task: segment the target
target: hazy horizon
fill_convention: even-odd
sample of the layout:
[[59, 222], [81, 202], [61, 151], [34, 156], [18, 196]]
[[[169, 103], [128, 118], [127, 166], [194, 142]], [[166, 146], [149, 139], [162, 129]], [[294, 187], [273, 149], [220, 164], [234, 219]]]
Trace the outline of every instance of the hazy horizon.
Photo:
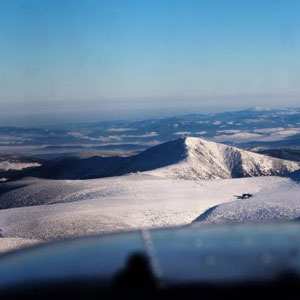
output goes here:
[[163, 118], [181, 116], [191, 114], [210, 114], [228, 112], [234, 112], [247, 109], [257, 108], [257, 107], [268, 110], [289, 108], [291, 109], [300, 107], [300, 105], [295, 106], [266, 107], [257, 105], [250, 107], [247, 106], [243, 107], [220, 107], [217, 109], [211, 108], [203, 109], [195, 107], [194, 108], [168, 109], [135, 110], [126, 111], [126, 110], [121, 111], [117, 110], [113, 111], [91, 112], [65, 112], [59, 111], [50, 113], [46, 111], [38, 113], [24, 113], [20, 112], [8, 114], [0, 112], [0, 127], [10, 126], [23, 127], [50, 127], [74, 123], [93, 123], [109, 121], [117, 121], [126, 120], [130, 121], [135, 120], [144, 120], [154, 118]]
[[256, 106], [272, 107], [298, 107], [300, 92], [300, 62], [298, 58], [300, 51], [300, 21], [299, 16], [300, 2], [295, 0], [282, 1], [266, 0], [214, 0], [210, 1], [184, 0], [162, 1], [138, 0], [75, 0], [12, 0], [0, 2], [0, 36], [1, 40], [0, 55], [0, 82], [1, 124], [32, 126], [78, 121], [78, 122], [170, 116], [176, 114], [217, 112], [238, 110]]

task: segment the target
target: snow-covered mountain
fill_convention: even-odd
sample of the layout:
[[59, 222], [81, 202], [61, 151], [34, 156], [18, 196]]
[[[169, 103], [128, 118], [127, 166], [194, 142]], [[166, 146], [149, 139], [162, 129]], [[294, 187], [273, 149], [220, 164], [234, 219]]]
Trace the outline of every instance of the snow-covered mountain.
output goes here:
[[139, 172], [146, 172], [156, 176], [169, 178], [186, 179], [219, 179], [274, 175], [280, 175], [298, 170], [300, 166], [299, 162], [295, 162], [274, 158], [259, 154], [250, 152], [230, 146], [204, 140], [199, 138], [184, 137], [152, 147], [136, 155], [128, 157], [111, 157], [67, 158], [51, 161], [39, 168], [22, 175], [46, 178], [65, 179], [85, 179], [109, 177]]
[[[162, 151], [156, 151], [155, 156], [159, 159], [169, 155], [168, 160], [172, 159], [175, 163], [169, 165], [151, 172], [152, 174], [167, 177], [189, 179], [219, 179], [273, 175], [279, 175], [292, 172], [298, 170], [300, 167], [299, 163], [270, 157], [254, 153], [226, 145], [208, 141], [198, 138], [181, 138], [181, 139], [155, 147], [156, 150], [160, 149]], [[172, 151], [165, 151], [165, 146]], [[153, 151], [152, 147], [147, 151]]]

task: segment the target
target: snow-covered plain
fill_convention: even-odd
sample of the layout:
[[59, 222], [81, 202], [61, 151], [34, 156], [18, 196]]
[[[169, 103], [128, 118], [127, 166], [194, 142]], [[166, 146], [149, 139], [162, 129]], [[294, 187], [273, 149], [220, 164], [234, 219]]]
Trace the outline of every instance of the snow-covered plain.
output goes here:
[[[246, 220], [249, 214], [264, 207], [270, 207], [275, 203], [275, 208], [282, 209], [283, 213], [294, 219], [300, 217], [299, 185], [288, 178], [274, 177], [262, 177], [235, 179], [190, 181], [186, 180], [161, 178], [143, 174], [135, 174], [133, 175], [102, 179], [65, 181], [53, 180], [27, 179], [20, 182], [20, 187], [7, 192], [0, 198], [0, 202], [7, 201], [16, 201], [14, 205], [20, 207], [0, 210], [0, 226], [3, 238], [17, 238], [39, 240], [51, 240], [98, 233], [104, 233], [143, 228], [151, 228], [187, 225], [208, 209], [231, 201], [232, 213], [238, 208]], [[235, 196], [243, 193], [253, 193], [254, 197], [248, 200], [236, 200]], [[252, 200], [253, 204], [248, 212], [243, 207]], [[5, 239], [0, 238], [0, 243], [5, 243]], [[217, 216], [223, 218], [221, 214]]]

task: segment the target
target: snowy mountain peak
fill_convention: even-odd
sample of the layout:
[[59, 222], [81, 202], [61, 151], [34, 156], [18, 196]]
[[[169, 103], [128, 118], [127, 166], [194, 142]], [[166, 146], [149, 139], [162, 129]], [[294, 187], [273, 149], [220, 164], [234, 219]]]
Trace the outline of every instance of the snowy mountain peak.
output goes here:
[[163, 167], [150, 171], [151, 174], [165, 177], [191, 179], [219, 179], [243, 177], [274, 175], [279, 175], [292, 172], [300, 168], [299, 163], [273, 158], [240, 149], [226, 145], [205, 140], [200, 138], [186, 137], [151, 148], [146, 151], [151, 151], [156, 148], [160, 153], [156, 153], [157, 159], [161, 158], [160, 154], [165, 152], [164, 145], [169, 149], [168, 157], [173, 157], [173, 163]]

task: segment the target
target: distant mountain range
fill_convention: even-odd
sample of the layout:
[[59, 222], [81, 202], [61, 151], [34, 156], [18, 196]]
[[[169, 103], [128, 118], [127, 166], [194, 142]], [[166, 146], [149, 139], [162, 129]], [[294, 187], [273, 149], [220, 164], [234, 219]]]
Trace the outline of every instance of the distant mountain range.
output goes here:
[[58, 125], [47, 128], [32, 128], [0, 127], [0, 153], [16, 153], [45, 158], [65, 156], [72, 156], [91, 151], [102, 155], [104, 151], [127, 152], [135, 152], [142, 151], [152, 146], [169, 141], [181, 136], [190, 137], [198, 137], [213, 141], [248, 149], [255, 147], [281, 147], [300, 146], [300, 108], [274, 109], [252, 108], [240, 111], [211, 114], [193, 114], [163, 118], [142, 120], [118, 121]]
[[88, 158], [71, 157], [52, 160], [45, 163], [40, 167], [22, 173], [22, 176], [31, 176], [44, 178], [65, 179], [86, 179], [108, 177], [140, 172], [146, 172], [153, 175], [170, 178], [185, 179], [218, 179], [287, 174], [300, 169], [300, 163], [274, 158], [240, 149], [230, 146], [205, 140], [200, 138], [180, 138], [175, 140], [157, 145], [144, 151], [139, 154], [128, 157], [101, 157], [97, 156]]

